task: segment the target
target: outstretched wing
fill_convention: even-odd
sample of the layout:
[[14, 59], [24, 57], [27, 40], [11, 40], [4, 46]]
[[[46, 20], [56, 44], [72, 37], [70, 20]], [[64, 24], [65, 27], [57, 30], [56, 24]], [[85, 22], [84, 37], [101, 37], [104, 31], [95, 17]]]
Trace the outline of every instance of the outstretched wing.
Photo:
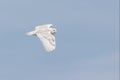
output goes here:
[[53, 26], [51, 25], [53, 24], [46, 24], [44, 25], [37, 26], [36, 25], [35, 30], [43, 30], [48, 29]]
[[47, 52], [53, 51], [54, 50], [56, 46], [55, 41], [55, 36], [51, 34], [51, 29], [45, 29], [43, 28], [36, 33], [36, 34], [39, 39], [40, 39], [43, 44], [44, 47]]

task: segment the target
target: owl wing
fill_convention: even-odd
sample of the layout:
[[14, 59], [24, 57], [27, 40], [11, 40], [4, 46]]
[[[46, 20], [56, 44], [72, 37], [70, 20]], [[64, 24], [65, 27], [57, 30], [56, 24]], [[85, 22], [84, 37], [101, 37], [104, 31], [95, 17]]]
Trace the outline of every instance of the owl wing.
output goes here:
[[41, 30], [49, 29], [52, 25], [53, 24], [46, 24], [44, 25], [36, 26], [35, 29], [38, 30], [38, 29]]
[[56, 46], [55, 41], [55, 36], [51, 34], [49, 29], [43, 29], [42, 32], [40, 29], [39, 33], [38, 31], [36, 35], [37, 35], [37, 36], [41, 41], [44, 47], [47, 52], [50, 52], [54, 50]]

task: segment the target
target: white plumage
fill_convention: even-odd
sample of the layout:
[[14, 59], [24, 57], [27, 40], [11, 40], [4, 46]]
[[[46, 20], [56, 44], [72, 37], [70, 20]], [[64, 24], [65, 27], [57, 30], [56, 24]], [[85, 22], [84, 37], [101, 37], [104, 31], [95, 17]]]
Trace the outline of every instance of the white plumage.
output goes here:
[[36, 26], [34, 31], [28, 32], [27, 35], [32, 36], [37, 36], [41, 41], [46, 51], [49, 52], [53, 51], [55, 48], [56, 47], [55, 38], [54, 34], [57, 32], [55, 28], [52, 28], [52, 24], [46, 24], [44, 25]]

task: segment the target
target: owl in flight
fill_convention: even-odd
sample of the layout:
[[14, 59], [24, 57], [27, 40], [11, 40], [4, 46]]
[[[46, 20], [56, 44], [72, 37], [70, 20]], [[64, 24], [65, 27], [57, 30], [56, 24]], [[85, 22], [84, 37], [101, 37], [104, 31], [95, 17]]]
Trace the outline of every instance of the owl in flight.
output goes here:
[[52, 28], [52, 24], [46, 24], [44, 25], [36, 26], [34, 31], [28, 32], [27, 35], [32, 36], [37, 36], [40, 40], [42, 43], [44, 47], [47, 52], [50, 52], [54, 50], [56, 46], [55, 39], [55, 33], [58, 31], [54, 28]]

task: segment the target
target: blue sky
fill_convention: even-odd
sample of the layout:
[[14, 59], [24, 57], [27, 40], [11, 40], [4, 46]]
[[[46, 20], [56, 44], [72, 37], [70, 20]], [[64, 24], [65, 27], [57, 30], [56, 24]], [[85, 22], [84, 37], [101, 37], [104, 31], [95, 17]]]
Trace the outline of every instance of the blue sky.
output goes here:
[[[119, 20], [118, 22], [119, 13], [118, 9], [119, 3], [118, 5], [119, 0], [0, 0], [0, 80], [57, 80], [118, 80], [118, 70], [119, 72], [118, 64], [119, 56], [118, 58], [119, 45], [118, 47], [119, 42], [118, 38]], [[43, 47], [41, 43], [38, 38], [34, 37], [30, 37], [25, 34], [34, 29], [35, 26], [48, 23], [52, 23], [55, 28], [57, 28], [56, 40], [57, 46], [55, 51], [49, 54], [45, 52]]]

